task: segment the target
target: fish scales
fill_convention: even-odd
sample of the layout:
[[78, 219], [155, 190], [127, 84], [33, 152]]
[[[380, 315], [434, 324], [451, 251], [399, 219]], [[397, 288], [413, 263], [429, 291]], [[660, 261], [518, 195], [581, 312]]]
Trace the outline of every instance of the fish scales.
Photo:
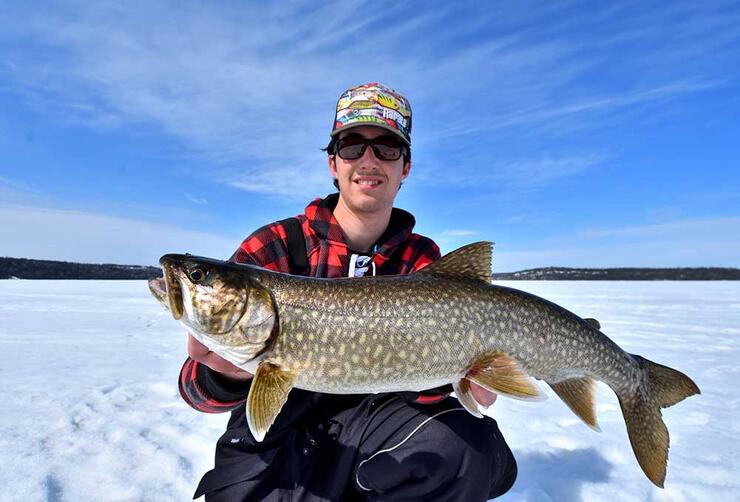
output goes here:
[[[280, 323], [280, 335], [272, 351], [271, 359], [287, 367], [301, 368], [300, 387], [323, 392], [363, 393], [407, 389], [422, 390], [439, 380], [440, 385], [461, 377], [473, 354], [483, 349], [481, 331], [472, 321], [474, 308], [470, 305], [452, 312], [433, 308], [433, 299], [451, 300], [457, 292], [449, 289], [440, 292], [439, 285], [431, 281], [401, 282], [395, 278], [378, 278], [388, 294], [380, 295], [374, 294], [376, 282], [359, 279], [318, 282], [296, 279], [296, 287], [278, 290], [274, 297]], [[373, 377], [373, 371], [383, 372], [387, 377], [381, 381]]]
[[483, 242], [465, 246], [411, 275], [338, 279], [322, 279], [290, 276], [255, 267], [184, 255], [165, 255], [161, 260], [165, 283], [149, 282], [154, 296], [185, 324], [198, 339], [227, 360], [255, 374], [247, 400], [247, 421], [254, 437], [262, 441], [293, 387], [328, 393], [360, 393], [421, 390], [452, 383], [462, 405], [475, 416], [481, 416], [470, 390], [472, 383], [513, 397], [534, 398], [540, 393], [530, 378], [542, 379], [588, 425], [597, 430], [593, 391], [596, 380], [604, 382], [617, 394], [635, 455], [646, 476], [657, 486], [664, 486], [668, 451], [668, 432], [659, 410], [700, 392], [694, 381], [678, 371], [628, 353], [601, 332], [597, 321], [584, 319], [547, 300], [516, 289], [493, 285], [490, 281], [491, 244]]

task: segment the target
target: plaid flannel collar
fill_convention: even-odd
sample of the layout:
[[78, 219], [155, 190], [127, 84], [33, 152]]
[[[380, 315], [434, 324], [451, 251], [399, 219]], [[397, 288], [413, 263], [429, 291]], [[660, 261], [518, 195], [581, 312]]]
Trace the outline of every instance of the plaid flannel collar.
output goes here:
[[[346, 242], [343, 231], [334, 216], [333, 211], [338, 202], [339, 194], [335, 193], [329, 195], [322, 199], [318, 198], [314, 200], [306, 207], [305, 214], [313, 231], [320, 237], [346, 246]], [[388, 258], [394, 249], [401, 243], [408, 239], [415, 225], [415, 218], [409, 212], [393, 207], [389, 225], [375, 245], [376, 252]]]

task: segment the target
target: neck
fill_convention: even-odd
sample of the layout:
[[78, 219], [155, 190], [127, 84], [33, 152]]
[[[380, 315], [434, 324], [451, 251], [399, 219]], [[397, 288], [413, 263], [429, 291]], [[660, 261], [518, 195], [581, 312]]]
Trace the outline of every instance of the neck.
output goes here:
[[343, 231], [348, 245], [352, 250], [360, 252], [370, 252], [373, 244], [382, 236], [389, 224], [392, 210], [392, 206], [381, 210], [365, 213], [354, 211], [345, 204], [340, 194], [339, 200], [333, 214]]

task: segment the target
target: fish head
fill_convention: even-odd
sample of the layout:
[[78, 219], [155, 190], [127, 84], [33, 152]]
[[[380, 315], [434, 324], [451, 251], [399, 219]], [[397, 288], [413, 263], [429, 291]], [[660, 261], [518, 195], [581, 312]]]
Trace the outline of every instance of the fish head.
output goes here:
[[247, 310], [248, 292], [248, 283], [239, 272], [221, 261], [181, 254], [166, 254], [160, 260], [164, 275], [164, 279], [154, 279], [149, 281], [149, 287], [155, 297], [170, 310], [174, 318], [198, 333], [217, 339], [229, 335], [239, 323]]

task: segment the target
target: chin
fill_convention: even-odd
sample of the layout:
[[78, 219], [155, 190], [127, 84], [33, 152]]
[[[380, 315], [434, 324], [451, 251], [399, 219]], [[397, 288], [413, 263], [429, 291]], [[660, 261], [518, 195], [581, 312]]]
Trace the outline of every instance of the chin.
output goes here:
[[381, 196], [385, 194], [355, 194], [347, 199], [347, 203], [352, 206], [358, 211], [366, 213], [376, 212], [385, 208], [388, 206], [392, 206], [393, 199], [386, 196]]
[[376, 199], [366, 196], [356, 198], [349, 203], [357, 209], [362, 212], [372, 212], [377, 211], [383, 208], [386, 204], [381, 200]]

